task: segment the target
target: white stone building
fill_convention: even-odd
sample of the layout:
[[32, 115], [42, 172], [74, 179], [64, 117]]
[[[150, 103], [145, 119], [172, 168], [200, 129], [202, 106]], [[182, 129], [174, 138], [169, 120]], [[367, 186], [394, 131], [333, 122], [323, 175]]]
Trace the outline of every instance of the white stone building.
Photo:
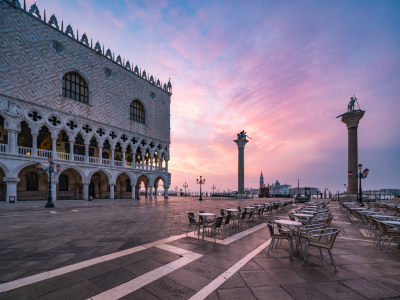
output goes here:
[[41, 14], [35, 3], [31, 8], [24, 7], [16, 0], [0, 0], [0, 164], [0, 200], [8, 201], [11, 195], [18, 200], [47, 200], [48, 184], [47, 174], [38, 172], [34, 164], [38, 161], [44, 166], [48, 165], [47, 159], [50, 154], [55, 163], [61, 165], [61, 173], [52, 176], [52, 195], [54, 199], [121, 198], [134, 198], [138, 193], [142, 182], [152, 198], [153, 191], [161, 188], [161, 181], [167, 198], [170, 178], [168, 171], [170, 136], [170, 107], [172, 88], [170, 81], [166, 84], [113, 53], [110, 49], [106, 50], [98, 42], [94, 43], [84, 34], [80, 37], [78, 31], [74, 32], [70, 25], [66, 26], [53, 15], [46, 21], [46, 13]]

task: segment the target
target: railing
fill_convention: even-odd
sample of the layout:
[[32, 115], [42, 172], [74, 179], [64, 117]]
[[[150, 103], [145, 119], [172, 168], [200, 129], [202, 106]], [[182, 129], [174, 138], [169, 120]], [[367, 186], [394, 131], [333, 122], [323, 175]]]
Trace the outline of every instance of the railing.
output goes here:
[[32, 148], [24, 147], [18, 147], [18, 154], [23, 155], [32, 155]]
[[0, 144], [0, 153], [7, 152], [8, 152], [8, 145], [6, 144]]
[[142, 164], [140, 163], [136, 163], [135, 166], [136, 169], [141, 169], [142, 168]]
[[57, 159], [66, 160], [70, 160], [70, 155], [69, 153], [65, 153], [57, 152]]
[[125, 167], [129, 168], [133, 168], [133, 163], [131, 162], [125, 162]]
[[89, 157], [89, 163], [99, 164], [97, 163], [99, 163], [99, 158], [97, 157]]
[[38, 153], [38, 157], [44, 157], [46, 158], [52, 155], [52, 151], [49, 150], [37, 149]]
[[85, 160], [85, 156], [81, 155], [78, 155], [74, 154], [74, 161], [79, 162], [84, 162]]
[[102, 159], [102, 164], [105, 165], [111, 165], [111, 160], [107, 159]]
[[166, 170], [166, 168], [161, 168], [161, 171], [165, 172]]
[[117, 166], [122, 166], [122, 161], [114, 161], [114, 165]]

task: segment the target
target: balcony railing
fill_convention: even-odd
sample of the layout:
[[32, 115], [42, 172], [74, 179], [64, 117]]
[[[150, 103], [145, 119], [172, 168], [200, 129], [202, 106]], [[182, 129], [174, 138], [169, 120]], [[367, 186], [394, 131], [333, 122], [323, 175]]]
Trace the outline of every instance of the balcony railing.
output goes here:
[[18, 146], [18, 154], [23, 155], [32, 155], [32, 148], [24, 147], [22, 147]]
[[89, 157], [89, 163], [98, 164], [99, 162], [99, 158], [95, 157]]
[[107, 159], [102, 159], [102, 164], [105, 165], [111, 165], [111, 160]]
[[85, 162], [85, 156], [82, 155], [78, 155], [74, 154], [74, 161], [79, 162]]
[[0, 153], [4, 153], [8, 152], [8, 145], [6, 144], [0, 144]]
[[[151, 166], [146, 164], [130, 162], [125, 162], [125, 164], [121, 161], [114, 160], [113, 164], [117, 167], [122, 167], [134, 169], [140, 169], [166, 172], [166, 168], [161, 168], [157, 165], [153, 165], [152, 169]], [[27, 156], [35, 156], [32, 148], [28, 147], [23, 147], [19, 146], [16, 148], [17, 154]], [[41, 149], [37, 149], [37, 157], [46, 158], [52, 155], [52, 151], [48, 150]], [[61, 160], [69, 161], [71, 157], [70, 153], [57, 152], [56, 159]], [[84, 155], [73, 154], [73, 162], [87, 163]], [[99, 164], [100, 160], [98, 157], [94, 157], [88, 156], [88, 163], [93, 164]], [[0, 144], [0, 153], [8, 153], [9, 147], [7, 144]], [[102, 165], [112, 166], [112, 160], [102, 158], [101, 161]]]
[[38, 155], [36, 156], [40, 157], [44, 157], [46, 158], [51, 155], [52, 155], [52, 151], [40, 149], [36, 149], [38, 150]]
[[70, 160], [70, 155], [69, 153], [65, 153], [57, 152], [57, 159], [66, 160]]

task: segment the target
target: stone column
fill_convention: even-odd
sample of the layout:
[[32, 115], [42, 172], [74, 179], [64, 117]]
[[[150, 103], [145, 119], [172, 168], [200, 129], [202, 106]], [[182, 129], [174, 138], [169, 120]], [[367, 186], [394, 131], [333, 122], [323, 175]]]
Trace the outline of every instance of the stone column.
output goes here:
[[114, 199], [114, 189], [115, 183], [111, 184], [109, 184], [110, 186], [110, 199]]
[[166, 198], [167, 200], [168, 196], [168, 188], [170, 187], [165, 187], [164, 185], [164, 198]]
[[154, 157], [152, 154], [150, 157], [150, 169], [152, 172], [153, 168], [153, 161]]
[[85, 163], [89, 163], [89, 143], [85, 142]]
[[149, 186], [149, 199], [152, 200], [153, 198], [153, 186]]
[[102, 149], [104, 148], [100, 147], [98, 148], [99, 150], [99, 163], [101, 166], [102, 162]]
[[9, 198], [10, 196], [14, 196], [15, 197], [15, 201], [17, 201], [17, 185], [20, 181], [20, 178], [14, 177], [3, 177], [3, 182], [6, 183], [6, 189], [7, 187], [6, 194], [6, 202], [9, 202]]
[[[352, 170], [353, 174], [353, 177], [358, 173], [358, 141], [357, 132], [358, 126], [360, 119], [364, 116], [365, 111], [355, 111], [347, 113], [343, 115], [341, 121], [347, 125], [348, 133], [348, 168], [347, 172]], [[358, 191], [358, 179], [356, 178], [350, 178], [347, 173], [348, 182], [347, 187], [347, 193], [357, 195]]]
[[115, 147], [111, 147], [111, 165], [114, 166], [114, 153]]
[[165, 162], [165, 168], [167, 169], [164, 171], [168, 173], [168, 163], [169, 159], [166, 159]]
[[52, 154], [53, 160], [56, 159], [57, 159], [57, 137], [52, 137]]
[[125, 158], [126, 150], [123, 149], [122, 152], [122, 167], [125, 167]]
[[142, 170], [144, 170], [145, 160], [145, 155], [143, 152], [142, 157]]
[[155, 187], [154, 190], [154, 198], [157, 199], [157, 187]]
[[17, 133], [15, 130], [8, 130], [8, 148], [9, 153], [13, 154], [17, 153], [17, 141], [16, 137]]
[[38, 134], [32, 134], [32, 156], [36, 157], [38, 153], [36, 152], [38, 152], [37, 149], [37, 140]]
[[73, 158], [74, 154], [74, 140], [69, 140], [70, 144], [70, 161], [74, 161], [74, 156]]
[[60, 181], [56, 181], [52, 179], [51, 186], [52, 195], [52, 199], [53, 201], [57, 200], [57, 183]]
[[88, 200], [89, 198], [89, 183], [83, 183], [84, 188], [83, 193], [83, 198], [84, 200]]
[[132, 195], [131, 194], [132, 199], [135, 199], [135, 188], [136, 186], [135, 185], [131, 185]]
[[243, 138], [244, 139], [240, 139], [234, 140], [238, 147], [238, 194], [241, 195], [245, 196], [244, 185], [244, 151], [245, 145], [248, 141], [247, 139]]

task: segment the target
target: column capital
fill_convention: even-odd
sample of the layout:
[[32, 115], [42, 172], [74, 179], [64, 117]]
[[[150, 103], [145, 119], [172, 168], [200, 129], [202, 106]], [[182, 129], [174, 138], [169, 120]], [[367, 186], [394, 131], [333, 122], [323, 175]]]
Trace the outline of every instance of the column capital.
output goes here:
[[3, 177], [3, 182], [9, 183], [12, 184], [16, 184], [20, 182], [20, 178], [16, 177]]
[[243, 149], [245, 148], [245, 144], [249, 142], [248, 140], [244, 138], [245, 139], [238, 139], [233, 141], [237, 144], [237, 145], [239, 149]]
[[82, 183], [84, 186], [89, 186], [91, 184], [89, 183], [86, 182]]
[[109, 183], [110, 186], [116, 186], [116, 183]]
[[342, 117], [341, 121], [347, 125], [347, 129], [356, 128], [357, 128], [360, 120], [363, 116], [365, 112], [366, 111], [352, 111], [354, 112], [349, 112], [342, 115], [340, 116]]

